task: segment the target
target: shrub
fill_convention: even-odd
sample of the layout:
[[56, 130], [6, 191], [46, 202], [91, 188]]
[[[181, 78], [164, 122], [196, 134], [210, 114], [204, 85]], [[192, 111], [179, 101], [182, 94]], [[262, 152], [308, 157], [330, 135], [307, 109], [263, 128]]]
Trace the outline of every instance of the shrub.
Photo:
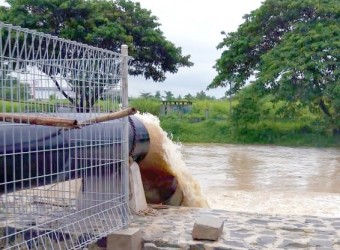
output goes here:
[[146, 113], [146, 112], [154, 115], [159, 116], [160, 113], [161, 103], [159, 100], [150, 98], [144, 99], [146, 98], [134, 98], [130, 100], [130, 105], [131, 107], [135, 107], [138, 111], [142, 113]]

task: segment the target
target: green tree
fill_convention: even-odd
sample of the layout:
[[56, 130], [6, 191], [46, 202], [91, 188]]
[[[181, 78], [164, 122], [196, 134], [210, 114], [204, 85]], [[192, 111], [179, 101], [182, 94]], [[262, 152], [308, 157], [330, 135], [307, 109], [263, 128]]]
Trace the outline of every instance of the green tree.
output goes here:
[[227, 34], [217, 48], [225, 50], [215, 64], [217, 75], [208, 88], [232, 86], [229, 95], [238, 92], [249, 80], [250, 76], [256, 76], [255, 83], [261, 89], [263, 94], [272, 93], [277, 100], [281, 99], [291, 102], [299, 102], [312, 108], [317, 105], [319, 111], [323, 112], [324, 116], [332, 125], [335, 130], [340, 129], [340, 108], [339, 104], [340, 94], [340, 72], [339, 68], [340, 52], [340, 3], [336, 0], [266, 0], [260, 8], [244, 16], [245, 22], [234, 32]]
[[[173, 43], [167, 40], [160, 29], [160, 25], [157, 21], [157, 17], [152, 15], [151, 11], [142, 8], [140, 4], [127, 0], [108, 1], [103, 0], [6, 0], [11, 7], [0, 7], [0, 20], [9, 23], [27, 28], [36, 30], [79, 42], [114, 51], [119, 52], [122, 44], [127, 44], [129, 47], [129, 55], [133, 57], [129, 70], [129, 74], [135, 76], [142, 75], [147, 79], [151, 79], [158, 82], [165, 81], [165, 73], [176, 73], [180, 67], [189, 67], [194, 64], [190, 61], [190, 55], [182, 55], [182, 51], [180, 47], [176, 47]], [[88, 110], [93, 103], [100, 98], [103, 93], [102, 88], [95, 88], [97, 92], [92, 88], [92, 94], [87, 96], [87, 93], [80, 93], [81, 99], [77, 105], [84, 107]], [[69, 96], [65, 96], [73, 103], [76, 102]], [[77, 89], [82, 89], [82, 86], [76, 86]]]
[[149, 92], [141, 92], [140, 94], [140, 98], [145, 99], [149, 99], [153, 97], [151, 93]]
[[170, 101], [175, 99], [174, 96], [174, 94], [170, 91], [164, 91], [165, 94], [166, 95], [162, 97], [167, 101]]
[[237, 96], [237, 103], [233, 109], [233, 111], [231, 114], [231, 121], [236, 127], [241, 128], [246, 128], [250, 125], [254, 124], [260, 121], [260, 110], [259, 102], [260, 104], [259, 95], [257, 89], [255, 89], [255, 85], [247, 86], [240, 91]]
[[140, 4], [127, 0], [108, 1], [103, 0], [8, 0], [10, 7], [2, 7], [0, 11], [0, 19], [4, 22], [8, 22], [15, 25], [19, 25], [25, 28], [35, 29], [47, 33], [76, 41], [119, 52], [121, 44], [125, 44], [129, 45], [129, 53], [133, 58], [130, 71], [131, 75], [144, 75], [145, 78], [151, 78], [155, 81], [162, 81], [166, 80], [165, 73], [176, 73], [180, 67], [194, 65], [189, 61], [190, 55], [183, 56], [181, 48], [176, 46], [165, 38], [156, 17], [149, 10], [142, 8]]
[[189, 93], [185, 95], [184, 98], [186, 100], [191, 100], [195, 98]]
[[202, 100], [210, 100], [215, 98], [207, 95], [206, 94], [203, 90], [201, 91], [196, 93], [195, 99]]
[[161, 98], [161, 94], [160, 91], [156, 91], [155, 96], [154, 95], [155, 99], [160, 100], [161, 100], [162, 96]]

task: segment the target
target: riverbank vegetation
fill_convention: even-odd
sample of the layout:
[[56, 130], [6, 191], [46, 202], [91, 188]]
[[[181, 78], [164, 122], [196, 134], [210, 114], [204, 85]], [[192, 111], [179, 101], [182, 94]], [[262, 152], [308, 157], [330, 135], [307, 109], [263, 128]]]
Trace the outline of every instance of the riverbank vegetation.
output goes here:
[[274, 97], [269, 95], [257, 100], [252, 94], [252, 88], [251, 86], [244, 89], [231, 99], [225, 98], [219, 100], [209, 97], [205, 99], [199, 99], [192, 97], [192, 103], [191, 111], [186, 113], [177, 112], [173, 112], [166, 115], [160, 113], [162, 103], [160, 99], [156, 98], [151, 95], [130, 99], [130, 105], [136, 107], [141, 113], [146, 112], [151, 113], [159, 117], [162, 128], [167, 131], [174, 141], [179, 141], [185, 143], [233, 143], [256, 144], [270, 144], [290, 146], [314, 146], [318, 147], [333, 146], [340, 146], [340, 136], [332, 130], [331, 126], [324, 119], [322, 112], [311, 112], [309, 109], [297, 102], [295, 103], [280, 101], [276, 101]]

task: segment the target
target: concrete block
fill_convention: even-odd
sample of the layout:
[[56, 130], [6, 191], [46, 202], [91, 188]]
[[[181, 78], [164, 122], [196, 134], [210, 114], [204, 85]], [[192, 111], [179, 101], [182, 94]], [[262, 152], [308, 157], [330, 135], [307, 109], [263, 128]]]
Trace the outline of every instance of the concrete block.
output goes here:
[[126, 229], [122, 229], [112, 234], [107, 236], [107, 250], [142, 250], [142, 237], [141, 230], [138, 228], [128, 228]]
[[147, 208], [147, 204], [145, 196], [145, 194], [142, 181], [141, 176], [139, 165], [135, 162], [133, 162], [130, 166], [130, 189], [131, 197], [129, 203], [130, 208], [133, 212], [137, 213], [140, 211], [146, 210]]
[[194, 226], [192, 232], [192, 237], [193, 239], [202, 240], [212, 240], [216, 241], [221, 235], [223, 231], [223, 229], [224, 221], [219, 218], [211, 216], [205, 216], [199, 218], [195, 221]]

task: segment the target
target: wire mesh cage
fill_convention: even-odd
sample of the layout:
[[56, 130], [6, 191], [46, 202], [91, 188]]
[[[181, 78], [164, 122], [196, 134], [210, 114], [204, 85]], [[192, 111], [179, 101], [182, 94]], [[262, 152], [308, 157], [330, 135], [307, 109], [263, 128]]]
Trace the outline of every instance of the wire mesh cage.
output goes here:
[[96, 240], [127, 225], [130, 215], [128, 204], [128, 129], [128, 117], [99, 123], [86, 122], [95, 120], [98, 116], [119, 110], [122, 102], [127, 102], [127, 91], [123, 80], [127, 77], [128, 58], [127, 53], [120, 54], [55, 37], [38, 32], [6, 24], [0, 22], [0, 140], [0, 249], [75, 249], [83, 247]]

